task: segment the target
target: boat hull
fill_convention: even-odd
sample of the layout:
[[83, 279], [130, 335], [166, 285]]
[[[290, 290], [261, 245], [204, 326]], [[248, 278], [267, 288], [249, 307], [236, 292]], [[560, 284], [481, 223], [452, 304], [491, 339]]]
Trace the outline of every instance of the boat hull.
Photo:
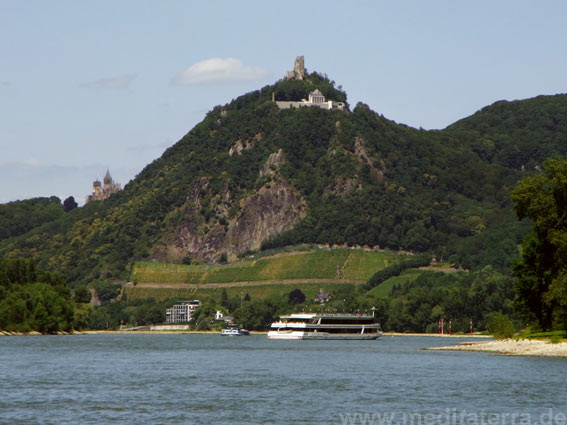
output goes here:
[[229, 328], [221, 330], [221, 334], [223, 336], [247, 336], [249, 335], [249, 331], [245, 329], [239, 328]]
[[363, 334], [359, 333], [345, 334], [336, 334], [321, 332], [305, 332], [297, 331], [287, 332], [269, 331], [267, 337], [274, 340], [377, 340], [383, 333], [373, 333]]

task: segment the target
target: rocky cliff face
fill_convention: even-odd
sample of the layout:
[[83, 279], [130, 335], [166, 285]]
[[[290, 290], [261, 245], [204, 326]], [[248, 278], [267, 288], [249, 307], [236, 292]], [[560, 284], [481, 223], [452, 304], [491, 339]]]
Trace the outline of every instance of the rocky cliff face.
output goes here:
[[185, 205], [177, 214], [181, 221], [167, 237], [164, 245], [154, 247], [153, 258], [170, 261], [179, 261], [186, 255], [209, 262], [219, 261], [221, 253], [226, 253], [229, 259], [234, 259], [238, 254], [251, 250], [256, 250], [260, 248], [262, 241], [293, 228], [307, 214], [307, 203], [286, 179], [278, 175], [279, 168], [286, 160], [285, 153], [281, 150], [271, 154], [259, 172], [260, 177], [272, 177], [260, 189], [246, 197], [238, 200], [234, 199], [227, 185], [219, 196], [210, 197], [208, 178], [202, 178], [192, 183]]

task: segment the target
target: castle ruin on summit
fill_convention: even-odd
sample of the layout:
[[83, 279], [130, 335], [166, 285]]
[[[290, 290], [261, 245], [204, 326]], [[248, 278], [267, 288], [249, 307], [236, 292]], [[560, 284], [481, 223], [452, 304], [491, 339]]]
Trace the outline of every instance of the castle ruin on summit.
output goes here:
[[[338, 102], [331, 100], [326, 100], [324, 95], [320, 91], [319, 89], [315, 89], [314, 91], [310, 92], [307, 99], [303, 99], [299, 101], [277, 101], [275, 98], [275, 93], [273, 93], [272, 99], [280, 109], [286, 109], [306, 107], [310, 107], [314, 106], [319, 108], [331, 110], [333, 109], [344, 110], [346, 105], [342, 102]], [[306, 76], [306, 70], [304, 64], [304, 56], [299, 56], [295, 59], [293, 71], [287, 71], [285, 78], [287, 80], [304, 80]]]
[[294, 68], [293, 71], [288, 71], [286, 74], [286, 79], [290, 79], [303, 80], [305, 76], [306, 72], [304, 64], [304, 56], [298, 56], [295, 60], [294, 64]]

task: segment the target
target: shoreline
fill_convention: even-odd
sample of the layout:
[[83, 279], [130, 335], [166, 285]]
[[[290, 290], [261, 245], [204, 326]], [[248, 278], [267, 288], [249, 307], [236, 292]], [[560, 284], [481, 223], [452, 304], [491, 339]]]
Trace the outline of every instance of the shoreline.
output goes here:
[[422, 337], [424, 336], [428, 337], [445, 338], [475, 338], [484, 339], [493, 338], [492, 335], [484, 334], [472, 334], [474, 335], [466, 334], [450, 334], [452, 335], [447, 334], [429, 333], [412, 333], [390, 332], [384, 332], [382, 338], [388, 337], [390, 336], [394, 337], [401, 336], [418, 336]]
[[465, 342], [450, 346], [433, 347], [425, 348], [425, 350], [440, 351], [455, 351], [478, 352], [488, 353], [509, 356], [555, 357], [563, 358], [567, 358], [567, 342], [552, 343], [548, 340], [532, 339], [507, 339], [503, 340]]
[[[214, 330], [205, 331], [182, 329], [174, 329], [168, 330], [164, 329], [156, 330], [149, 330], [84, 330], [69, 332], [59, 332], [55, 334], [44, 334], [47, 335], [86, 335], [109, 334], [220, 334], [220, 331], [212, 331]], [[381, 338], [394, 337], [425, 337], [448, 338], [476, 338], [483, 339], [492, 338], [492, 335], [468, 334], [455, 334], [417, 333], [384, 332]], [[45, 335], [36, 331], [26, 332], [22, 332], [0, 331], [0, 336], [40, 336]], [[266, 335], [269, 331], [250, 331], [250, 335]]]
[[[106, 335], [123, 334], [123, 335], [130, 334], [156, 334], [154, 335], [163, 334], [215, 334], [220, 335], [221, 331], [209, 331], [187, 330], [138, 330], [134, 331], [120, 330], [81, 330], [83, 331], [64, 332], [60, 332], [53, 334], [43, 334], [36, 331], [28, 332], [22, 332], [0, 331], [0, 336], [53, 336], [66, 335], [70, 336], [79, 335], [101, 335], [108, 334]], [[249, 331], [251, 335], [260, 334], [258, 335], [267, 334], [267, 331]]]

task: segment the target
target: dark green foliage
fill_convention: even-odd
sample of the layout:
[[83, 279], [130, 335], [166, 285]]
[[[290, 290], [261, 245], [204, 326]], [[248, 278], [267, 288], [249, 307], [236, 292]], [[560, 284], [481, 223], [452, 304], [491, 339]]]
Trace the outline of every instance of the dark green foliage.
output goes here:
[[511, 338], [515, 332], [515, 328], [513, 323], [508, 316], [501, 313], [490, 313], [488, 317], [486, 324], [487, 331], [497, 339]]
[[112, 326], [115, 324], [112, 320], [111, 316], [107, 309], [103, 307], [99, 307], [91, 314], [90, 319], [88, 326], [90, 329], [99, 330], [105, 330], [110, 329], [114, 327], [118, 327], [120, 325]]
[[567, 96], [563, 95], [541, 96], [530, 99], [518, 101], [500, 101], [484, 108], [472, 116], [454, 124], [448, 129], [470, 132], [471, 136], [477, 139], [474, 148], [478, 155], [505, 166], [518, 169], [523, 166], [527, 170], [532, 170], [546, 159], [556, 155], [567, 156], [567, 120], [563, 119], [567, 116]]
[[217, 309], [215, 303], [208, 301], [207, 302], [203, 302], [201, 306], [196, 309], [192, 316], [191, 323], [191, 328], [198, 330], [210, 330], [211, 326], [214, 322]]
[[543, 330], [560, 329], [567, 329], [567, 161], [557, 158], [546, 161], [543, 166], [543, 174], [525, 178], [520, 181], [513, 193], [513, 198], [516, 203], [516, 213], [520, 219], [530, 218], [532, 225], [531, 234], [523, 240], [522, 258], [515, 267], [517, 297], [516, 302], [518, 311], [527, 322], [536, 322]]
[[112, 299], [116, 298], [120, 293], [121, 285], [106, 281], [99, 281], [94, 283], [94, 287], [97, 293], [99, 300], [103, 303]]
[[512, 278], [496, 273], [490, 267], [474, 273], [457, 273], [445, 274], [433, 272], [426, 272], [413, 281], [402, 286], [393, 288], [391, 296], [388, 301], [389, 305], [386, 315], [385, 329], [406, 332], [436, 332], [438, 320], [444, 318], [446, 322], [452, 318], [452, 332], [467, 332], [469, 328], [469, 319], [472, 318], [475, 331], [486, 329], [486, 319], [490, 313], [499, 312], [508, 315], [513, 315], [513, 283]]
[[0, 241], [11, 237], [15, 237], [23, 234], [34, 228], [57, 219], [63, 216], [64, 211], [59, 198], [54, 196], [49, 198], [37, 198], [21, 201], [12, 202], [5, 204], [0, 204]]
[[161, 323], [165, 322], [165, 312], [166, 308], [171, 306], [172, 302], [168, 303], [158, 303], [152, 298], [132, 301], [122, 300], [118, 300], [114, 302], [108, 302], [95, 309], [91, 315], [88, 327], [92, 329], [104, 330], [107, 329], [117, 329], [123, 326], [127, 328]]
[[288, 296], [288, 300], [290, 304], [299, 304], [304, 302], [305, 300], [305, 296], [301, 289], [297, 288], [290, 292]]
[[412, 268], [416, 268], [429, 265], [431, 260], [430, 254], [423, 254], [422, 255], [410, 256], [394, 264], [388, 266], [380, 270], [373, 275], [371, 277], [365, 285], [365, 290], [369, 290], [390, 278], [395, 276], [399, 276], [403, 271]]
[[91, 299], [91, 294], [88, 288], [84, 285], [79, 285], [81, 286], [76, 287], [74, 293], [74, 301], [77, 303], [89, 303]]
[[74, 306], [71, 300], [71, 295], [62, 278], [55, 275], [36, 270], [34, 264], [29, 260], [11, 259], [9, 260], [0, 260], [0, 329], [4, 330], [25, 332], [36, 331], [47, 334], [51, 334], [61, 331], [72, 332], [74, 317]]
[[65, 212], [68, 212], [74, 209], [78, 206], [78, 204], [75, 200], [73, 196], [69, 196], [71, 197], [66, 198], [63, 203], [63, 207]]
[[240, 307], [235, 311], [234, 316], [235, 322], [250, 330], [263, 330], [268, 329], [275, 317], [285, 311], [285, 299], [274, 298], [272, 299], [248, 301], [244, 303], [242, 307]]

